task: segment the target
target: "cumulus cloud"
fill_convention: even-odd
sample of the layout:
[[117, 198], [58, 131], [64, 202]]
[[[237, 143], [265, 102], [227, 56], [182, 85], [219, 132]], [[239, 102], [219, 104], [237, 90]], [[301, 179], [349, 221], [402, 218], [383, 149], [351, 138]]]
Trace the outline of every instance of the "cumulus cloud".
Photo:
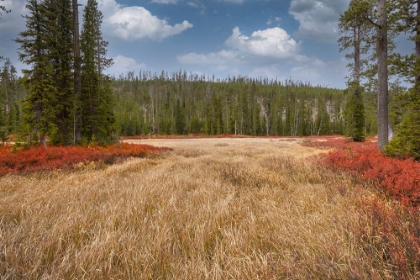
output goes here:
[[[103, 30], [106, 35], [129, 41], [137, 40], [145, 38], [156, 41], [161, 41], [166, 38], [172, 36], [177, 35], [188, 29], [193, 27], [193, 25], [187, 21], [173, 25], [169, 24], [167, 20], [163, 19], [160, 19], [145, 8], [138, 6], [124, 6], [118, 3], [114, 0], [98, 0], [99, 9], [101, 10], [104, 15]], [[155, 3], [175, 4], [178, 0], [154, 0]], [[86, 4], [87, 0], [80, 0], [82, 5]]]
[[113, 61], [115, 63], [106, 71], [110, 74], [117, 76], [121, 74], [125, 74], [130, 71], [138, 72], [139, 70], [146, 69], [146, 65], [143, 63], [139, 63], [134, 60], [134, 59], [126, 57], [122, 55], [117, 55], [119, 56], [113, 57]]
[[161, 41], [165, 38], [179, 34], [188, 29], [194, 26], [187, 21], [170, 26], [166, 20], [160, 19], [150, 13], [149, 11], [142, 7], [122, 7], [108, 19], [107, 24], [113, 31], [113, 35], [125, 40], [133, 40], [147, 38], [157, 41]]
[[345, 10], [348, 6], [350, 0], [292, 0], [289, 11], [300, 24], [299, 28], [296, 34], [298, 37], [305, 38], [311, 38], [326, 41], [335, 41], [338, 35], [338, 23], [339, 13]]
[[225, 41], [225, 45], [229, 48], [216, 52], [212, 52], [204, 54], [190, 53], [176, 57], [178, 61], [183, 64], [209, 67], [214, 70], [230, 72], [237, 67], [242, 67], [256, 69], [250, 74], [255, 75], [260, 73], [273, 78], [276, 74], [276, 65], [287, 63], [305, 63], [309, 61], [309, 58], [299, 54], [299, 44], [282, 29], [278, 27], [255, 31], [249, 36], [244, 35], [237, 26], [232, 30], [232, 35]]
[[298, 54], [299, 48], [299, 44], [282, 29], [278, 27], [255, 31], [249, 36], [244, 35], [237, 26], [232, 30], [232, 35], [224, 42], [230, 49], [204, 54], [191, 53], [184, 55], [178, 56], [177, 60], [183, 64], [195, 65], [216, 66], [221, 69], [229, 65], [233, 65], [246, 64], [251, 65], [261, 63], [270, 63], [277, 62], [281, 60], [293, 60], [299, 62], [308, 60], [305, 56]]
[[278, 27], [255, 31], [249, 37], [242, 34], [238, 27], [235, 27], [231, 36], [226, 41], [226, 45], [238, 50], [242, 53], [252, 55], [263, 57], [282, 58], [287, 58], [295, 55], [299, 48], [299, 44], [288, 35], [286, 31]]

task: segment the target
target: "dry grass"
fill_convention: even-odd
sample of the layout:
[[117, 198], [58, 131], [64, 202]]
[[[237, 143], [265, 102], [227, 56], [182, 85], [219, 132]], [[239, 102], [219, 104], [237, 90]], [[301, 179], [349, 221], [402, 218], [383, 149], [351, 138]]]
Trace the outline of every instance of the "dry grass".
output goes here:
[[[366, 255], [363, 244], [355, 237], [352, 227], [355, 221], [366, 221], [369, 217], [361, 217], [358, 208], [363, 197], [374, 196], [369, 192], [348, 188], [352, 183], [349, 177], [336, 175], [312, 163], [309, 157], [323, 151], [297, 145], [297, 141], [274, 139], [186, 139], [182, 140], [153, 140], [156, 145], [172, 147], [174, 151], [154, 159], [135, 159], [104, 169], [90, 168], [73, 172], [58, 172], [25, 177], [10, 175], [0, 178], [0, 279], [354, 279], [393, 278], [387, 271], [387, 267]], [[149, 145], [152, 140], [140, 140]]]

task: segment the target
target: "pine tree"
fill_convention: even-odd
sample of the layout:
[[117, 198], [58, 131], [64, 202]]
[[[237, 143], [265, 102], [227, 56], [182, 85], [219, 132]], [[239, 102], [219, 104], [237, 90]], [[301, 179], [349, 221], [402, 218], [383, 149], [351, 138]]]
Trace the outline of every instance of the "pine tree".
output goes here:
[[[389, 25], [388, 17], [390, 12], [388, 0], [354, 0], [350, 2], [349, 9], [340, 17], [341, 26], [345, 31], [352, 30], [354, 34], [355, 41], [363, 39], [364, 42], [369, 43], [372, 50], [373, 56], [377, 61], [370, 66], [372, 74], [377, 74], [378, 79], [377, 83], [378, 87], [378, 148], [382, 150], [388, 142], [388, 69], [387, 65], [390, 46]], [[360, 84], [355, 78], [353, 90], [360, 90]], [[366, 30], [375, 31], [375, 34], [358, 34]], [[357, 46], [353, 43], [355, 50], [354, 55], [357, 51]], [[359, 104], [361, 100], [356, 100]], [[359, 108], [360, 106], [354, 107]]]
[[370, 24], [365, 20], [371, 13], [369, 3], [365, 1], [360, 2], [353, 0], [349, 3], [349, 9], [344, 13], [340, 15], [340, 24], [339, 24], [341, 36], [338, 41], [340, 45], [340, 52], [348, 49], [352, 49], [351, 53], [345, 56], [354, 61], [347, 66], [352, 69], [351, 79], [348, 83], [348, 88], [346, 91], [348, 95], [345, 108], [345, 117], [346, 125], [345, 134], [354, 141], [364, 141], [365, 137], [365, 126], [364, 109], [362, 95], [363, 88], [361, 86], [361, 75], [365, 65], [366, 61], [362, 56], [366, 56], [370, 48], [372, 48], [372, 42], [368, 39], [373, 36], [370, 33], [372, 29]]
[[396, 67], [394, 68], [399, 74], [409, 78], [414, 84], [413, 88], [409, 91], [406, 108], [407, 112], [403, 118], [402, 122], [398, 125], [396, 135], [385, 148], [385, 151], [388, 155], [400, 157], [413, 157], [420, 160], [420, 2], [412, 0], [407, 1], [397, 0], [398, 13], [395, 14], [396, 26], [397, 31], [407, 33], [411, 35], [411, 40], [414, 41], [415, 49], [415, 53], [407, 56], [394, 56], [393, 62]]
[[186, 124], [185, 119], [185, 115], [184, 111], [183, 106], [181, 106], [179, 99], [178, 99], [176, 103], [175, 112], [176, 133], [179, 134], [184, 134], [185, 132], [185, 128]]
[[24, 112], [25, 128], [25, 132], [29, 134], [31, 141], [39, 138], [42, 144], [46, 147], [46, 136], [54, 137], [57, 132], [57, 126], [55, 122], [57, 114], [57, 109], [53, 106], [58, 103], [56, 85], [54, 79], [54, 70], [50, 54], [50, 46], [52, 34], [51, 26], [45, 16], [47, 12], [47, 8], [44, 2], [37, 0], [29, 0], [26, 6], [30, 13], [24, 17], [26, 21], [26, 30], [20, 33], [20, 38], [14, 40], [20, 44], [19, 59], [26, 64], [32, 66], [32, 69], [22, 71], [27, 79], [25, 84], [28, 94], [23, 106]]
[[53, 77], [57, 91], [57, 103], [53, 104], [57, 113], [55, 121], [58, 131], [51, 139], [52, 143], [71, 144], [73, 139], [73, 125], [74, 103], [75, 94], [74, 89], [73, 64], [74, 64], [73, 47], [73, 23], [71, 3], [67, 0], [45, 0], [46, 12], [45, 16], [48, 21], [51, 30], [49, 48], [49, 52], [53, 69]]
[[87, 141], [95, 139], [103, 143], [112, 141], [115, 137], [116, 125], [115, 117], [113, 111], [113, 106], [114, 102], [110, 85], [110, 80], [102, 72], [112, 64], [112, 60], [106, 58], [106, 48], [108, 43], [102, 39], [101, 27], [103, 15], [98, 9], [98, 5], [96, 0], [88, 0], [83, 17], [84, 23], [80, 41], [81, 59], [81, 93], [79, 105], [81, 120], [80, 124], [82, 137]]
[[350, 84], [349, 88], [347, 89], [348, 95], [345, 106], [345, 112], [344, 110], [346, 124], [345, 135], [349, 137], [356, 142], [360, 142], [365, 140], [365, 118], [363, 98], [362, 99], [361, 90], [357, 88], [360, 87], [357, 83], [352, 83], [354, 84]]
[[3, 67], [0, 73], [0, 137], [3, 141], [7, 139], [8, 135], [11, 133], [17, 132], [17, 128], [19, 119], [19, 108], [17, 104], [19, 97], [18, 95], [19, 93], [17, 85], [17, 72], [15, 67], [11, 63], [10, 59], [6, 59]]

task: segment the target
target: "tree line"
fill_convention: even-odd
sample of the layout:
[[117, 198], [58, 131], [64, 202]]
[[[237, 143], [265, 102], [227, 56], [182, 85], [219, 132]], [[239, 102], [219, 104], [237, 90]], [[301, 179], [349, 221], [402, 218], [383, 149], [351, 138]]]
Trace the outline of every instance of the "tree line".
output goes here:
[[[345, 102], [349, 96], [346, 91], [316, 86], [306, 83], [287, 80], [283, 82], [265, 79], [254, 79], [246, 77], [231, 77], [224, 80], [216, 80], [212, 77], [200, 76], [183, 71], [173, 72], [152, 73], [145, 71], [137, 75], [133, 72], [113, 79], [113, 87], [116, 97], [116, 106], [115, 110], [121, 135], [158, 134], [195, 134], [199, 133], [212, 135], [223, 134], [266, 136], [297, 136], [343, 134], [347, 129], [345, 118], [346, 114]], [[369, 135], [376, 134], [376, 111], [374, 93], [364, 93], [364, 99], [367, 107], [366, 130]]]

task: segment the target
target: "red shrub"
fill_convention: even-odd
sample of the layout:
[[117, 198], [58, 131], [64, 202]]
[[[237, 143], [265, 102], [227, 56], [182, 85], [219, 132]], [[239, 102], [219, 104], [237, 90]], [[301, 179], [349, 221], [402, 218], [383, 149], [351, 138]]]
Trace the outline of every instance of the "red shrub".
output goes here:
[[103, 161], [107, 163], [113, 163], [116, 158], [139, 157], [143, 157], [158, 153], [169, 149], [166, 148], [160, 148], [148, 145], [141, 145], [121, 143], [104, 147], [98, 146], [81, 147], [77, 146], [59, 147], [53, 146], [45, 148], [41, 147], [32, 147], [26, 150], [21, 150], [14, 152], [12, 146], [4, 146], [0, 147], [0, 176], [9, 173], [17, 172], [24, 173], [42, 170], [52, 170], [60, 168], [72, 168], [74, 164], [81, 162], [94, 161]]
[[356, 238], [360, 240], [366, 254], [380, 263], [385, 263], [395, 279], [410, 279], [414, 275], [418, 275], [420, 268], [420, 221], [418, 218], [420, 213], [418, 209], [408, 209], [404, 206], [395, 204], [391, 205], [376, 199], [363, 200], [360, 209], [360, 220], [354, 221], [354, 226]]
[[360, 175], [364, 178], [376, 184], [387, 193], [406, 204], [416, 207], [420, 205], [420, 162], [416, 162], [411, 159], [402, 160], [388, 157], [378, 150], [375, 143], [371, 141], [362, 143], [358, 143], [346, 142], [346, 140], [341, 139], [333, 141], [326, 141], [322, 142], [327, 148], [327, 144], [337, 148], [328, 153], [322, 161], [334, 169], [347, 171], [355, 175]]

